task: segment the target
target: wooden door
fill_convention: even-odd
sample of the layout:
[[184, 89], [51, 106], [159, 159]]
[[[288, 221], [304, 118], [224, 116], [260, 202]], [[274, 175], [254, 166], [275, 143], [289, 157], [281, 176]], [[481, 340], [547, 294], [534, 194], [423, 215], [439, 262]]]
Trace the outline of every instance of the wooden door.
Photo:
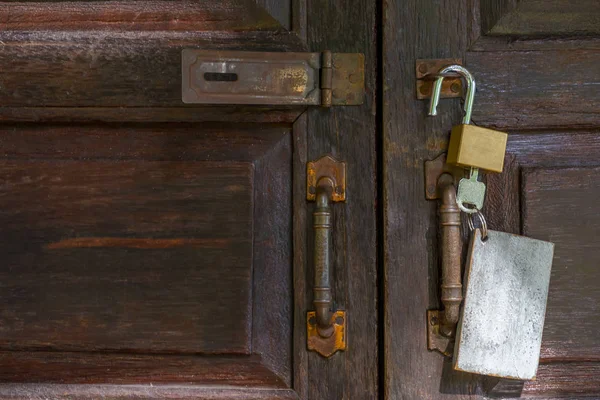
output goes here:
[[[384, 394], [386, 399], [460, 399], [489, 397], [510, 398], [600, 398], [600, 348], [597, 338], [600, 328], [600, 248], [598, 244], [600, 217], [600, 129], [600, 48], [600, 5], [599, 1], [468, 0], [434, 1], [413, 0], [401, 2], [383, 1], [383, 117], [384, 296]], [[427, 103], [416, 100], [415, 63], [417, 59], [459, 58], [473, 74], [478, 86], [472, 122], [510, 133], [504, 173], [487, 176], [488, 191], [484, 212], [491, 228], [551, 241], [556, 244], [537, 380], [523, 383], [454, 372], [449, 358], [427, 350], [425, 310], [442, 308], [439, 298], [439, 246], [435, 202], [425, 200], [423, 162], [433, 159], [446, 150], [451, 126], [459, 123], [462, 113], [459, 99], [441, 101], [437, 117], [426, 117]]]
[[[231, 1], [0, 1], [0, 260], [0, 398], [93, 398], [314, 399], [371, 398], [377, 391], [377, 338], [375, 217], [375, 5], [362, 0], [356, 10], [299, 1], [239, 0]], [[324, 109], [289, 106], [186, 105], [182, 101], [181, 52], [186, 49], [298, 52], [315, 51], [352, 52], [365, 54], [366, 96], [363, 106]], [[347, 201], [334, 206], [333, 281], [335, 308], [347, 311], [348, 350], [327, 359], [306, 349], [306, 312], [312, 309], [312, 208], [306, 201], [306, 163], [328, 153], [347, 162]]]

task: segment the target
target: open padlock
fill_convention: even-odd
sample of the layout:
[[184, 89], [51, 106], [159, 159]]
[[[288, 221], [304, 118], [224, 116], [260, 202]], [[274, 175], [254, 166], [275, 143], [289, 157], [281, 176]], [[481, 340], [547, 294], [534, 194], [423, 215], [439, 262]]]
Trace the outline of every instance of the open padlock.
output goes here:
[[462, 124], [454, 126], [451, 133], [446, 162], [451, 165], [470, 168], [469, 178], [461, 179], [458, 186], [457, 202], [460, 209], [467, 213], [474, 213], [482, 209], [485, 197], [485, 184], [479, 181], [479, 169], [489, 172], [502, 173], [508, 136], [506, 133], [477, 126], [471, 124], [471, 118], [476, 86], [475, 80], [467, 69], [459, 65], [450, 65], [439, 71], [439, 77], [434, 83], [429, 112], [430, 117], [437, 115], [437, 106], [439, 101], [443, 79], [447, 74], [456, 73], [466, 80], [466, 91]]
[[[436, 108], [443, 78], [449, 72], [459, 73], [467, 82], [464, 123], [454, 128], [451, 136], [447, 163], [471, 168], [470, 178], [460, 180], [456, 201], [459, 208], [467, 214], [472, 234], [465, 268], [463, 309], [456, 329], [453, 363], [456, 370], [499, 377], [526, 380], [534, 378], [538, 367], [542, 335], [554, 248], [552, 243], [503, 232], [489, 230], [481, 212], [486, 186], [477, 180], [478, 168], [501, 173], [506, 145], [506, 134], [469, 125], [475, 90], [475, 83], [470, 73], [462, 66], [454, 65], [443, 68], [434, 86], [429, 115], [436, 115]], [[460, 257], [458, 252], [445, 251], [444, 256]], [[461, 259], [455, 259], [454, 264], [444, 259], [443, 266], [459, 264]], [[474, 222], [475, 217], [479, 219], [477, 226]]]

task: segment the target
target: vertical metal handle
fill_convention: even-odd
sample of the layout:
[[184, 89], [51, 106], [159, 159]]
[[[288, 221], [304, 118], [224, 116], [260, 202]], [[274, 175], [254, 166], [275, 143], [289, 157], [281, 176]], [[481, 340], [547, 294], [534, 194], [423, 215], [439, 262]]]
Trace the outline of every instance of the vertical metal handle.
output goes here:
[[448, 174], [443, 174], [440, 178], [438, 182], [441, 194], [441, 202], [439, 208], [442, 249], [442, 271], [441, 300], [444, 306], [444, 311], [442, 320], [440, 323], [440, 332], [445, 336], [450, 337], [454, 335], [456, 326], [459, 318], [460, 305], [463, 299], [462, 293], [461, 274], [461, 260], [462, 244], [460, 228], [461, 224], [460, 210], [457, 205], [456, 198], [456, 190], [453, 177]]
[[331, 320], [332, 314], [330, 309], [331, 303], [330, 270], [330, 254], [332, 225], [331, 221], [332, 217], [330, 202], [331, 195], [333, 190], [333, 182], [328, 178], [322, 178], [317, 184], [316, 197], [316, 206], [313, 216], [314, 242], [314, 263], [315, 273], [313, 294], [314, 292], [314, 298], [313, 302], [315, 307], [317, 331], [320, 336], [325, 338], [329, 337], [333, 334], [334, 330], [333, 324]]
[[339, 350], [346, 350], [346, 312], [341, 310], [331, 311], [332, 299], [330, 278], [332, 239], [332, 203], [345, 201], [346, 190], [345, 163], [328, 156], [324, 156], [320, 159], [307, 164], [307, 200], [316, 202], [313, 214], [314, 248], [314, 271], [313, 302], [315, 310], [307, 312], [307, 346], [309, 350], [313, 350], [326, 357], [330, 357]]

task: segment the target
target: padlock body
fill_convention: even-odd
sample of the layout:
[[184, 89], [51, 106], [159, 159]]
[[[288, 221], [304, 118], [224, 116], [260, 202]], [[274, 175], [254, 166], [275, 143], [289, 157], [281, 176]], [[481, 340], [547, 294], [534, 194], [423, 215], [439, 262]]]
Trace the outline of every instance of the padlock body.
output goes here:
[[447, 158], [447, 163], [453, 165], [478, 168], [490, 172], [500, 173], [503, 169], [507, 140], [508, 136], [506, 133], [476, 126], [463, 124], [453, 127], [451, 134]]

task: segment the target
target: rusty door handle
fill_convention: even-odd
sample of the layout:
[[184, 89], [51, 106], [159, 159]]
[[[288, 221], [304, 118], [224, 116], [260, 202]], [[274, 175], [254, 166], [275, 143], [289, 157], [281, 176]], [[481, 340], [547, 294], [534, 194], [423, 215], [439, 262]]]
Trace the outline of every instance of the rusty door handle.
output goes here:
[[452, 355], [457, 323], [459, 319], [461, 303], [463, 299], [461, 273], [462, 254], [461, 217], [460, 210], [456, 201], [456, 188], [455, 183], [456, 179], [451, 169], [446, 169], [445, 156], [426, 163], [426, 198], [431, 199], [437, 199], [441, 200], [438, 207], [441, 244], [441, 299], [444, 310], [427, 310], [427, 321], [428, 349], [436, 350], [447, 356]]
[[339, 350], [345, 350], [346, 346], [345, 330], [346, 316], [345, 311], [332, 312], [331, 308], [332, 302], [331, 286], [330, 281], [332, 237], [332, 202], [345, 201], [345, 163], [336, 160], [329, 156], [325, 156], [318, 160], [307, 164], [307, 200], [317, 202], [313, 214], [314, 246], [314, 273], [313, 302], [315, 310], [307, 313], [307, 331], [308, 349], [313, 350], [324, 356], [329, 357]]
[[454, 335], [459, 316], [460, 306], [462, 302], [461, 263], [462, 242], [461, 237], [461, 220], [460, 211], [456, 201], [456, 190], [452, 176], [448, 174], [443, 174], [438, 181], [441, 191], [442, 196], [441, 203], [439, 207], [441, 236], [442, 240], [442, 271], [441, 300], [444, 306], [444, 310], [440, 330], [443, 335], [450, 337]]
[[313, 291], [317, 333], [322, 337], [327, 338], [333, 334], [334, 329], [332, 321], [332, 313], [330, 309], [331, 303], [330, 270], [330, 256], [332, 225], [331, 226], [332, 212], [330, 204], [330, 200], [333, 189], [333, 183], [330, 178], [321, 178], [317, 184], [316, 193], [316, 206], [313, 216], [314, 242], [314, 269], [315, 271]]

